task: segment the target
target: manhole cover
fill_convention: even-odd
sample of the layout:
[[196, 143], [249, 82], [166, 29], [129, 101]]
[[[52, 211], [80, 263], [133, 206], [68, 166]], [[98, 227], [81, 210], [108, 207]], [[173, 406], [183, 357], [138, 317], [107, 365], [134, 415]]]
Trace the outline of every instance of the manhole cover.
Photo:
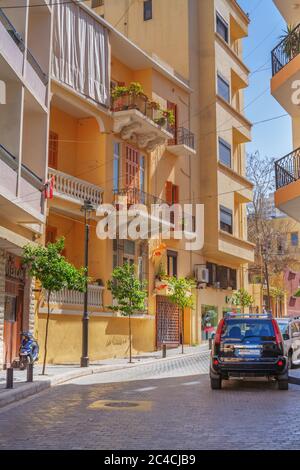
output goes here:
[[105, 403], [106, 408], [107, 407], [110, 407], [115, 408], [113, 407], [121, 408], [125, 408], [138, 407], [139, 405], [138, 403], [126, 402], [108, 402], [110, 403]]

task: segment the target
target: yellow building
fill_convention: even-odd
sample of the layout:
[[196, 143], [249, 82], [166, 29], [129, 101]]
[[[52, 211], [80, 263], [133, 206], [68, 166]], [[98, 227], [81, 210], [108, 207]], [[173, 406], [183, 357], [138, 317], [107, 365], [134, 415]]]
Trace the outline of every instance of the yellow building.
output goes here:
[[[278, 160], [275, 165], [276, 181], [275, 204], [280, 210], [299, 222], [300, 220], [300, 213], [299, 209], [300, 195], [299, 151], [300, 141], [300, 133], [299, 90], [298, 81], [300, 77], [300, 57], [298, 45], [300, 26], [300, 11], [292, 0], [274, 0], [275, 4], [288, 24], [294, 26], [294, 30], [276, 46], [272, 52], [272, 67], [271, 92], [274, 97], [292, 118], [293, 142], [294, 151]], [[297, 42], [293, 46], [293, 41]]]
[[[84, 262], [84, 221], [81, 207], [88, 198], [96, 209], [103, 202], [119, 206], [127, 196], [126, 204], [141, 203], [149, 206], [153, 203], [165, 201], [169, 204], [191, 200], [191, 190], [199, 198], [199, 188], [192, 188], [192, 161], [195, 169], [199, 163], [193, 134], [189, 129], [190, 98], [192, 90], [186, 81], [176, 75], [170, 67], [164, 66], [135, 45], [84, 5], [68, 3], [55, 10], [53, 33], [53, 73], [51, 89], [50, 129], [49, 138], [49, 181], [54, 180], [54, 198], [49, 200], [45, 242], [53, 241], [61, 236], [65, 237], [65, 257], [79, 268]], [[89, 356], [92, 361], [108, 357], [125, 356], [128, 350], [128, 319], [110, 311], [108, 306], [112, 304], [111, 294], [106, 287], [114, 266], [125, 261], [135, 263], [138, 268], [138, 275], [148, 282], [148, 303], [146, 311], [133, 317], [133, 352], [152, 351], [163, 342], [176, 347], [180, 342], [179, 311], [168, 300], [156, 276], [162, 269], [168, 275], [193, 276], [194, 264], [202, 264], [200, 254], [185, 252], [183, 240], [134, 240], [100, 240], [95, 232], [98, 219], [95, 211], [91, 216], [89, 271], [92, 281], [89, 287], [89, 309], [90, 315]], [[81, 355], [81, 342], [83, 295], [75, 292], [63, 291], [52, 296], [49, 332], [48, 361], [58, 363], [78, 362]], [[80, 30], [83, 19], [91, 28], [92, 40], [101, 43], [100, 59], [96, 47], [94, 57], [84, 55], [72, 57], [65, 55], [64, 44], [71, 41], [75, 30], [85, 42], [85, 32]], [[190, 344], [200, 342], [199, 316], [196, 311], [185, 313], [185, 342]], [[129, 86], [132, 82], [142, 85], [143, 93], [133, 97], [126, 94], [114, 100], [110, 100], [110, 87]], [[37, 326], [38, 339], [42, 347], [46, 320], [46, 306], [41, 295]], [[59, 19], [64, 18], [64, 9], [72, 16], [74, 31], [65, 29], [64, 41], [61, 40]], [[163, 120], [154, 103], [159, 103], [162, 109], [174, 110], [175, 123], [169, 124]], [[80, 61], [86, 75], [78, 78], [73, 62]], [[100, 60], [100, 68], [95, 76], [94, 64]]]
[[249, 19], [235, 0], [164, 0], [132, 1], [129, 5], [126, 0], [91, 1], [86, 2], [100, 15], [164, 66], [169, 68], [188, 82], [192, 90], [189, 111], [189, 126], [195, 134], [197, 158], [191, 160], [191, 182], [190, 201], [203, 203], [205, 210], [205, 243], [198, 262], [195, 253], [191, 255], [193, 265], [199, 264], [208, 270], [207, 282], [199, 283], [201, 289], [197, 290], [198, 323], [202, 328], [201, 337], [205, 339], [207, 330], [205, 323], [214, 324], [226, 309], [230, 308], [228, 301], [234, 288], [247, 287], [247, 264], [253, 261], [254, 247], [247, 239], [246, 203], [251, 201], [253, 186], [245, 177], [245, 144], [251, 140], [251, 124], [244, 115], [243, 93], [248, 84], [249, 71], [244, 63], [242, 42], [248, 33]]
[[43, 225], [46, 219], [45, 201], [43, 195], [44, 184], [47, 176], [47, 160], [49, 109], [49, 75], [50, 65], [52, 12], [48, 1], [43, 0], [37, 4], [36, 0], [23, 0], [21, 8], [4, 8], [8, 3], [1, 0], [0, 5], [0, 368], [11, 365], [18, 359], [21, 331], [33, 331], [35, 306], [33, 290], [34, 286], [20, 263], [24, 244], [42, 242]]

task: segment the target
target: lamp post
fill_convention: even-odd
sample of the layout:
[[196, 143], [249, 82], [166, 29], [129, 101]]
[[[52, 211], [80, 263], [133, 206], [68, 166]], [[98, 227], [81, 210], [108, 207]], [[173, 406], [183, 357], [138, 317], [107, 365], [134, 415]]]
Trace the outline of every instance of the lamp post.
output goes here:
[[85, 225], [85, 231], [84, 254], [85, 280], [84, 305], [82, 323], [82, 346], [81, 367], [89, 367], [88, 346], [89, 321], [88, 306], [88, 262], [89, 240], [89, 220], [91, 212], [94, 210], [94, 207], [89, 200], [85, 200], [83, 205], [81, 209], [84, 213]]

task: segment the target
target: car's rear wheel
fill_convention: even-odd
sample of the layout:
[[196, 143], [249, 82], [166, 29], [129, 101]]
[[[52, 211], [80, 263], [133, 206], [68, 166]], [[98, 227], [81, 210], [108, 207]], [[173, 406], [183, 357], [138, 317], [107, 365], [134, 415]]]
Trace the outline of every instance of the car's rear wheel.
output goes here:
[[222, 387], [222, 381], [221, 377], [215, 378], [211, 377], [210, 379], [211, 385], [211, 389], [214, 390], [220, 390]]
[[280, 377], [279, 375], [278, 380], [278, 386], [279, 390], [288, 390], [289, 386], [288, 378], [288, 374], [284, 374], [284, 375]]

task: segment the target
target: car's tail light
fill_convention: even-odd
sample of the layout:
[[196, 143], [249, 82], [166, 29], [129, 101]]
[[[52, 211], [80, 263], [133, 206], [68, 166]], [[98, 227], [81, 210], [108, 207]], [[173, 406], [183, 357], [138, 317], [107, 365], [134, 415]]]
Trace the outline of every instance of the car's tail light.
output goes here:
[[280, 367], [282, 367], [284, 364], [283, 360], [278, 360], [277, 365]]
[[214, 365], [217, 366], [219, 365], [219, 363], [218, 359], [214, 359], [213, 362]]
[[276, 320], [274, 320], [273, 318], [272, 323], [274, 329], [275, 337], [277, 345], [281, 345], [282, 343], [282, 338], [280, 330]]
[[220, 319], [219, 325], [218, 325], [215, 337], [215, 345], [220, 345], [221, 340], [221, 336], [223, 328], [225, 322], [223, 318], [221, 321]]

